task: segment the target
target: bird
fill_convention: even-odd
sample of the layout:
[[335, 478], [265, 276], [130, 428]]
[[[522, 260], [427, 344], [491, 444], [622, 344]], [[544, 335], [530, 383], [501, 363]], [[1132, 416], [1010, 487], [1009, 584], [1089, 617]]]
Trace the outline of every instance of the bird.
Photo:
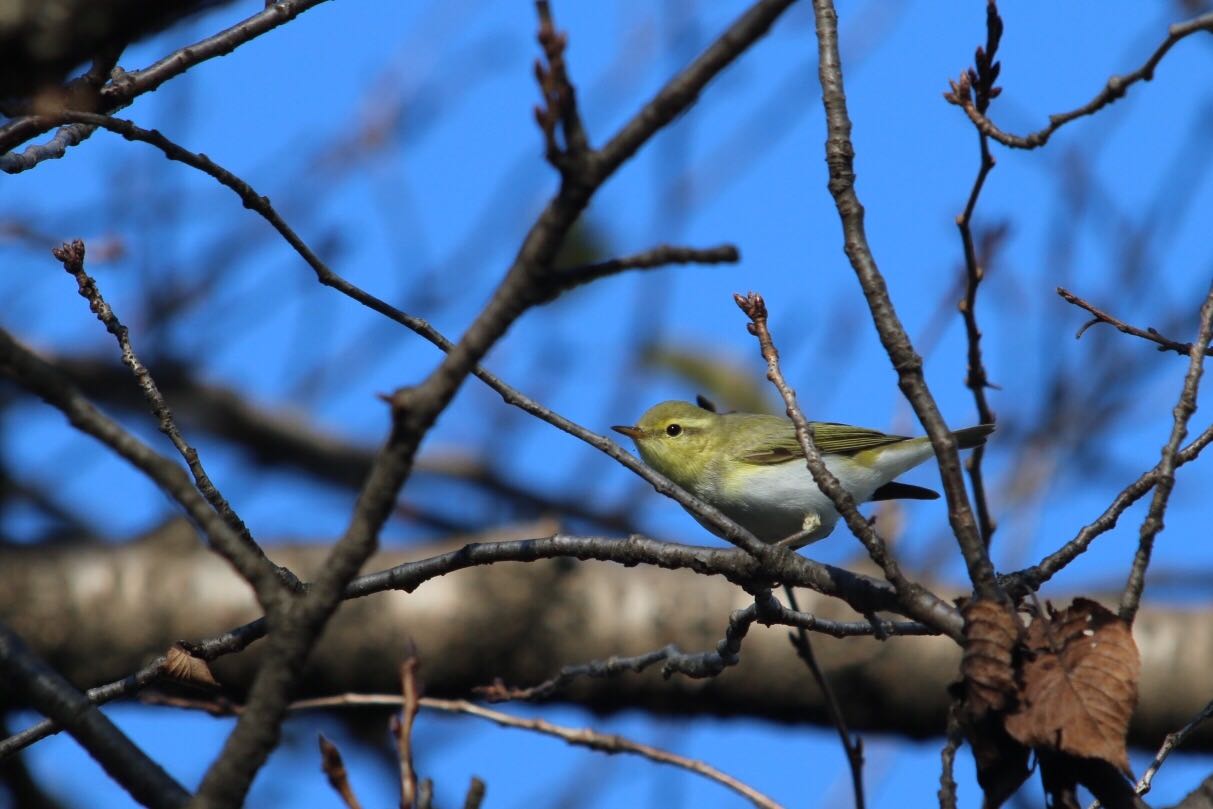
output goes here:
[[[664, 401], [648, 409], [634, 426], [615, 425], [612, 429], [632, 439], [646, 464], [701, 500], [713, 506], [766, 543], [786, 542], [796, 548], [826, 538], [832, 531], [840, 516], [832, 501], [816, 485], [808, 469], [792, 421], [779, 416], [740, 412], [720, 413], [683, 401]], [[886, 434], [877, 430], [831, 422], [809, 422], [813, 437], [825, 465], [857, 503], [896, 499], [937, 499], [940, 495], [931, 489], [898, 482], [894, 479], [935, 455], [927, 436], [913, 437]], [[961, 450], [982, 446], [995, 425], [981, 424], [952, 432]], [[707, 529], [719, 533], [713, 525], [691, 513]]]

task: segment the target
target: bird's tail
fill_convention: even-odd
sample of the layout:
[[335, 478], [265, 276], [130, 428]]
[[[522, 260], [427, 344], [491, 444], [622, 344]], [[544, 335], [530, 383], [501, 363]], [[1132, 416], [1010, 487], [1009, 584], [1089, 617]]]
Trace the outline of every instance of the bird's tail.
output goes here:
[[977, 447], [985, 444], [987, 436], [995, 430], [995, 424], [989, 423], [962, 429], [955, 431], [953, 435], [957, 441], [960, 449], [968, 449]]

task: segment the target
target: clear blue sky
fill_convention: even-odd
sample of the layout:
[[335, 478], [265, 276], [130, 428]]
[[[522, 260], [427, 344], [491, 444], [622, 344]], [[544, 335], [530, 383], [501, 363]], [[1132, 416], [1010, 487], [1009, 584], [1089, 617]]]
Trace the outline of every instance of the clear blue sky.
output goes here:
[[[282, 204], [281, 212], [351, 280], [404, 306], [456, 337], [490, 293], [554, 182], [532, 118], [535, 15], [529, 2], [451, 2], [443, 4], [332, 3], [176, 81], [121, 114], [210, 155]], [[761, 361], [730, 294], [752, 289], [766, 295], [787, 371], [812, 417], [913, 430], [843, 253], [838, 222], [827, 190], [810, 8], [801, 4], [601, 191], [587, 216], [596, 240], [618, 255], [666, 242], [705, 246], [732, 241], [744, 256], [738, 267], [684, 267], [611, 279], [525, 316], [489, 357], [486, 365], [566, 415], [597, 430], [633, 420], [652, 401], [695, 394], [685, 381], [635, 365], [634, 333], [725, 358], [761, 379]], [[4, 181], [0, 219], [31, 215], [49, 239], [123, 240], [123, 257], [89, 265], [138, 344], [217, 345], [202, 365], [209, 378], [243, 388], [265, 405], [291, 405], [325, 428], [372, 445], [385, 435], [384, 408], [373, 394], [418, 380], [439, 360], [431, 346], [315, 284], [308, 268], [231, 194], [145, 147], [101, 132], [65, 158]], [[1046, 400], [1045, 384], [1059, 364], [1080, 375], [1090, 354], [1125, 347], [1111, 330], [1072, 340], [1083, 319], [1053, 294], [1059, 282], [1143, 326], [1178, 315], [1176, 339], [1191, 340], [1199, 301], [1213, 275], [1211, 142], [1213, 52], [1208, 37], [1181, 42], [1154, 78], [1096, 118], [1071, 124], [1042, 152], [1001, 150], [977, 213], [979, 227], [1005, 221], [1010, 229], [979, 303], [994, 405], [1011, 436], [1031, 428]], [[916, 340], [931, 332], [961, 268], [955, 223], [977, 167], [976, 138], [965, 117], [940, 97], [984, 38], [984, 3], [842, 2], [843, 55], [869, 239], [905, 325]], [[421, 717], [420, 768], [437, 781], [442, 806], [457, 804], [472, 772], [488, 781], [488, 806], [552, 805], [572, 781], [592, 785], [584, 805], [736, 805], [734, 796], [700, 779], [636, 760], [609, 758], [476, 721]], [[1003, 88], [991, 116], [1017, 133], [1088, 100], [1110, 75], [1138, 67], [1182, 13], [1178, 3], [1004, 3]], [[746, 6], [742, 2], [553, 3], [591, 137], [598, 144]], [[1132, 377], [1131, 403], [1097, 447], [1075, 446], [1047, 491], [1024, 504], [993, 497], [1000, 530], [995, 562], [1009, 568], [1055, 548], [1158, 457], [1185, 362], [1140, 344], [1132, 356], [1152, 370]], [[560, 722], [598, 727], [708, 760], [791, 806], [847, 806], [850, 796], [834, 731], [743, 721], [655, 720], [638, 714], [596, 718], [574, 709], [520, 707]], [[493, 464], [534, 486], [563, 486], [571, 470], [594, 470], [584, 495], [608, 504], [630, 497], [657, 536], [713, 542], [683, 513], [571, 438], [518, 418], [471, 380], [423, 448], [475, 452], [508, 423], [510, 450]], [[5, 451], [26, 461], [30, 480], [53, 480], [66, 457], [87, 457], [63, 495], [119, 538], [158, 522], [169, 510], [152, 485], [65, 429], [58, 415], [34, 408], [5, 425]], [[48, 349], [109, 351], [112, 346], [42, 247], [0, 241], [9, 298], [2, 325]], [[344, 526], [353, 495], [300, 487], [292, 476], [250, 471], [239, 457], [202, 442], [208, 466], [259, 537], [332, 535]], [[205, 717], [127, 706], [109, 713], [189, 786], [195, 784], [230, 724]], [[934, 802], [939, 743], [866, 737], [871, 806]], [[250, 806], [334, 806], [315, 753], [316, 719], [302, 716], [253, 789]], [[1210, 474], [1205, 460], [1183, 469], [1156, 556], [1156, 571], [1206, 570], [1213, 558], [1201, 509]], [[68, 738], [53, 738], [30, 751], [33, 768], [76, 806], [125, 806], [128, 800]], [[137, 295], [151, 282], [169, 288], [205, 280], [214, 243], [231, 239], [242, 251], [209, 306], [190, 309], [162, 332], [143, 332]], [[961, 320], [948, 309], [925, 369], [947, 419], [958, 427], [976, 419], [964, 379]], [[1056, 597], [1093, 583], [1118, 583], [1134, 547], [1140, 507], [1045, 594]], [[901, 550], [908, 562], [960, 578], [959, 559], [931, 562], [944, 519], [941, 507], [914, 504]], [[242, 2], [127, 51], [121, 64], [131, 70], [254, 11]], [[1162, 199], [1160, 228], [1142, 248], [1151, 294], [1124, 301], [1118, 274], [1131, 232]], [[354, 784], [366, 806], [393, 804], [392, 772], [345, 744]], [[333, 150], [404, 91], [407, 106], [378, 151]], [[1168, 762], [1152, 794], [1161, 804], [1178, 799], [1205, 774], [1199, 759]], [[1080, 168], [1094, 180], [1090, 200], [1076, 212], [1061, 201]], [[853, 541], [841, 531], [811, 554], [834, 563], [853, 557]], [[968, 752], [960, 755], [961, 800], [977, 803]], [[994, 440], [988, 459], [995, 485], [1011, 465]], [[1205, 591], [1155, 589], [1146, 598], [1208, 598]], [[393, 523], [386, 544], [418, 539], [421, 532]], [[139, 505], [116, 514], [106, 508], [117, 491]], [[932, 486], [935, 471], [922, 468], [909, 480]], [[603, 379], [628, 379], [625, 393], [604, 387]]]

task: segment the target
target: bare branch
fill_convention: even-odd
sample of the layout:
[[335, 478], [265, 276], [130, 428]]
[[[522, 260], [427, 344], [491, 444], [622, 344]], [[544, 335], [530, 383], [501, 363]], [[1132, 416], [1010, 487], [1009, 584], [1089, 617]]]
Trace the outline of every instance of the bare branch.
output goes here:
[[[965, 382], [972, 392], [977, 410], [979, 424], [994, 424], [996, 419], [986, 396], [986, 389], [991, 387], [983, 361], [981, 346], [982, 334], [976, 318], [977, 290], [987, 271], [979, 259], [972, 232], [972, 220], [977, 202], [987, 177], [995, 165], [986, 134], [979, 133], [979, 167], [964, 210], [956, 219], [962, 242], [965, 265], [965, 294], [959, 305], [966, 331], [968, 365]], [[976, 108], [984, 114], [991, 100], [1001, 93], [995, 82], [1001, 66], [994, 60], [1000, 42], [1003, 26], [994, 1], [987, 4], [987, 38], [985, 48], [977, 47], [974, 67], [968, 72], [976, 95]], [[989, 547], [995, 528], [989, 509], [982, 470], [985, 448], [984, 444], [975, 447], [966, 462], [972, 488], [976, 513], [984, 544]]]
[[500, 682], [478, 688], [477, 694], [491, 701], [523, 700], [536, 701], [551, 698], [580, 677], [605, 678], [628, 672], [638, 673], [660, 662], [664, 662], [662, 675], [669, 677], [676, 672], [693, 678], [714, 677], [740, 661], [739, 652], [744, 638], [754, 623], [795, 627], [802, 631], [815, 631], [838, 638], [868, 636], [883, 639], [896, 635], [916, 636], [941, 634], [920, 622], [891, 621], [872, 618], [866, 621], [843, 622], [824, 619], [813, 614], [785, 608], [766, 591], [755, 596], [755, 603], [731, 613], [724, 637], [712, 652], [684, 653], [672, 644], [643, 654], [625, 657], [616, 656], [587, 663], [565, 666], [553, 677], [532, 687], [512, 688]]
[[66, 729], [73, 737], [106, 771], [111, 777], [141, 803], [153, 807], [180, 807], [189, 799], [189, 793], [120, 731], [114, 724], [68, 681], [33, 654], [19, 637], [0, 623], [0, 680], [11, 693]]
[[1196, 728], [1213, 717], [1213, 701], [1211, 701], [1190, 721], [1178, 731], [1168, 734], [1153, 760], [1136, 785], [1135, 791], [1139, 796], [1144, 795], [1150, 791], [1153, 779], [1162, 765], [1172, 752], [1177, 749]]
[[[465, 568], [504, 562], [529, 562], [541, 559], [564, 558], [606, 561], [629, 567], [643, 564], [669, 569], [688, 569], [704, 575], [720, 575], [745, 585], [766, 579], [766, 569], [750, 555], [740, 550], [681, 545], [635, 536], [622, 540], [610, 537], [580, 537], [558, 534], [539, 539], [473, 543], [456, 550], [358, 577], [345, 589], [345, 599], [359, 598], [394, 589], [410, 593], [427, 581]], [[787, 582], [840, 598], [864, 614], [901, 610], [892, 587], [878, 580], [797, 557], [806, 563], [788, 577]], [[808, 614], [779, 613], [780, 622], [843, 636], [861, 635], [930, 634], [931, 630], [917, 623], [880, 621], [874, 626], [869, 622], [828, 622]], [[215, 637], [186, 645], [189, 653], [206, 661], [242, 651], [267, 633], [267, 620], [260, 618]], [[95, 705], [133, 695], [152, 683], [162, 671], [167, 659], [162, 655], [126, 678], [88, 690], [87, 695]], [[0, 741], [0, 759], [62, 729], [57, 724], [48, 719]], [[623, 665], [593, 676], [603, 676], [625, 668], [635, 671], [666, 658], [659, 656], [641, 666]]]
[[959, 747], [963, 740], [963, 734], [957, 712], [958, 706], [954, 703], [949, 709], [945, 743], [941, 751], [941, 763], [940, 788], [937, 792], [941, 809], [957, 809], [957, 784], [953, 776], [953, 771], [956, 754]]
[[[1182, 343], [1163, 336], [1151, 326], [1143, 330], [1128, 324], [1062, 287], [1058, 287], [1056, 291], [1066, 301], [1089, 312], [1094, 318], [1081, 327], [1074, 336], [1077, 340], [1092, 326], [1102, 323], [1110, 325], [1122, 333], [1138, 337], [1156, 343], [1159, 351], [1171, 351], [1184, 356], [1190, 356], [1193, 343]], [[1213, 349], [1206, 349], [1205, 356], [1213, 356]]]
[[[837, 731], [849, 766], [856, 809], [864, 809], [865, 802], [862, 772], [864, 759], [862, 738], [857, 735], [853, 736], [849, 729], [841, 706], [827, 677], [818, 662], [808, 635], [804, 627], [798, 627], [796, 632], [789, 633], [789, 639], [801, 660], [805, 663], [818, 687], [822, 692], [832, 723]], [[786, 585], [784, 589], [792, 610], [799, 612], [794, 589]]]
[[929, 436], [937, 459], [948, 507], [949, 521], [966, 562], [970, 578], [979, 596], [1002, 599], [1002, 594], [966, 494], [956, 444], [925, 381], [921, 358], [916, 352], [892, 304], [886, 284], [869, 247], [864, 226], [864, 210], [854, 189], [854, 148], [850, 138], [851, 124], [848, 114], [838, 44], [837, 15], [832, 0], [813, 0], [818, 41], [818, 70], [827, 122], [826, 160], [829, 171], [829, 189], [835, 201], [842, 225], [846, 253], [859, 281], [881, 341], [898, 376], [900, 387]]
[[1162, 531], [1165, 512], [1174, 482], [1177, 455], [1181, 444], [1187, 433], [1187, 425], [1197, 406], [1197, 395], [1205, 357], [1213, 335], [1213, 286], [1202, 305], [1198, 335], [1189, 352], [1189, 364], [1179, 399], [1173, 410], [1173, 424], [1170, 436], [1162, 451], [1158, 476], [1149, 510], [1139, 532], [1139, 545], [1121, 599], [1119, 616], [1131, 624], [1138, 610], [1155, 537]]
[[[552, 724], [542, 719], [517, 717], [462, 700], [449, 700], [423, 697], [418, 701], [422, 708], [479, 717], [505, 727], [529, 730], [561, 739], [567, 743], [610, 754], [621, 753], [636, 754], [658, 763], [669, 764], [710, 779], [738, 793], [757, 806], [769, 809], [778, 809], [779, 804], [738, 780], [703, 762], [629, 740], [615, 734], [602, 734], [588, 728], [578, 729]], [[401, 706], [402, 698], [394, 695], [375, 695], [347, 694], [333, 697], [297, 701], [290, 706], [291, 710], [297, 710], [351, 706]]]
[[191, 520], [197, 524], [213, 546], [255, 589], [259, 600], [264, 605], [273, 604], [282, 591], [277, 570], [256, 545], [246, 544], [214, 510], [199, 493], [187, 473], [175, 462], [157, 453], [96, 408], [59, 372], [0, 328], [0, 373], [39, 396], [62, 412], [73, 426], [104, 444], [145, 474], [175, 500]]
[[417, 800], [418, 788], [417, 774], [413, 764], [412, 739], [413, 726], [419, 709], [419, 691], [416, 673], [419, 662], [415, 656], [410, 656], [401, 664], [401, 681], [402, 687], [401, 712], [399, 716], [393, 716], [393, 731], [397, 741], [401, 787], [401, 809], [412, 809]]
[[[588, 138], [577, 108], [575, 88], [568, 77], [564, 54], [567, 44], [567, 34], [557, 31], [554, 25], [548, 0], [535, 0], [539, 22], [538, 40], [546, 61], [536, 60], [535, 71], [545, 104], [535, 109], [535, 116], [544, 136], [547, 160], [563, 174], [576, 175], [578, 164], [590, 150]], [[565, 139], [562, 147], [557, 141], [556, 127], [559, 122]]]
[[[325, 0], [276, 0], [259, 12], [219, 33], [180, 49], [143, 70], [128, 72], [117, 70], [111, 82], [99, 90], [99, 111], [111, 112], [127, 105], [138, 96], [156, 89], [166, 81], [209, 59], [228, 54], [241, 45], [291, 20]], [[13, 173], [31, 168], [44, 158], [63, 156], [55, 153], [16, 155], [7, 153], [25, 141], [51, 128], [38, 115], [27, 115], [8, 122], [0, 127], [0, 170]]]
[[735, 246], [726, 244], [711, 248], [696, 248], [662, 245], [640, 253], [580, 267], [557, 271], [550, 280], [551, 292], [543, 300], [554, 299], [563, 292], [599, 279], [617, 274], [627, 269], [650, 269], [663, 267], [672, 264], [687, 264], [691, 263], [708, 264], [735, 263], [740, 260], [740, 253]]
[[484, 781], [474, 775], [471, 779], [467, 793], [465, 798], [464, 809], [479, 809], [485, 797], [486, 787]]
[[1093, 114], [1125, 95], [1129, 87], [1138, 82], [1152, 80], [1156, 68], [1166, 54], [1176, 43], [1190, 35], [1201, 31], [1213, 32], [1213, 12], [1185, 22], [1169, 26], [1167, 37], [1140, 68], [1128, 74], [1109, 78], [1102, 90], [1088, 103], [1071, 111], [1049, 116], [1049, 126], [1025, 136], [1018, 136], [1002, 131], [977, 108], [972, 97], [968, 75], [962, 75], [959, 80], [951, 82], [951, 90], [943, 95], [947, 101], [962, 108], [980, 132], [1008, 147], [1022, 149], [1034, 149], [1045, 145], [1058, 129], [1076, 119]]
[[[199, 491], [231, 529], [255, 555], [265, 556], [245, 524], [211, 480], [206, 472], [197, 452], [183, 437], [174, 420], [172, 412], [147, 368], [136, 354], [129, 338], [129, 332], [103, 297], [94, 279], [87, 274], [84, 267], [85, 246], [82, 240], [75, 241], [52, 250], [52, 254], [63, 263], [65, 270], [75, 278], [80, 295], [88, 301], [91, 310], [118, 342], [123, 362], [131, 372], [158, 422], [160, 431], [166, 435], [187, 463]], [[276, 567], [284, 585], [296, 589], [300, 586], [298, 580], [288, 569]], [[262, 605], [268, 610], [274, 601]]]
[[[128, 121], [89, 113], [64, 112], [55, 116], [56, 120], [86, 122], [115, 132], [131, 140], [141, 141], [160, 149], [170, 158], [204, 172], [236, 193], [247, 207], [265, 218], [313, 269], [320, 283], [331, 287], [375, 311], [411, 329], [449, 354], [458, 348], [423, 319], [409, 315], [350, 283], [330, 269], [276, 212], [267, 197], [261, 196], [246, 182], [202, 155], [188, 151], [154, 130], [145, 130]], [[501, 394], [504, 400], [587, 442], [609, 455], [652, 484], [657, 491], [674, 499], [693, 513], [717, 525], [721, 537], [743, 548], [777, 568], [800, 564], [802, 558], [762, 543], [713, 507], [700, 501], [637, 460], [613, 442], [559, 416], [474, 364], [470, 372]], [[543, 301], [540, 290], [548, 281], [545, 273], [532, 279], [534, 288], [524, 293], [531, 304]], [[680, 86], [681, 75], [670, 82]], [[537, 237], [538, 231], [532, 231], [527, 240]], [[481, 330], [474, 324], [468, 333]], [[521, 265], [516, 262], [513, 274]]]

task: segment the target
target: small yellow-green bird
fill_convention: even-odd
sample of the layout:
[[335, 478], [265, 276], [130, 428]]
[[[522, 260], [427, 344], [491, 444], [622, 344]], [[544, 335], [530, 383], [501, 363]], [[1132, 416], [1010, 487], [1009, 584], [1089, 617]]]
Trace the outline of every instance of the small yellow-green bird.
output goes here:
[[[611, 428], [633, 439], [642, 458], [648, 465], [706, 503], [711, 504], [764, 542], [776, 542], [795, 536], [794, 548], [828, 537], [840, 516], [829, 498], [815, 484], [805, 464], [804, 455], [790, 420], [778, 416], [744, 413], [720, 414], [682, 401], [667, 401], [650, 408], [635, 426], [616, 426]], [[810, 422], [815, 442], [828, 469], [858, 503], [894, 499], [935, 499], [940, 496], [931, 489], [895, 482], [895, 478], [932, 457], [934, 451], [927, 437], [892, 436], [875, 430], [828, 422]], [[961, 450], [981, 446], [995, 425], [982, 424], [953, 432]]]

